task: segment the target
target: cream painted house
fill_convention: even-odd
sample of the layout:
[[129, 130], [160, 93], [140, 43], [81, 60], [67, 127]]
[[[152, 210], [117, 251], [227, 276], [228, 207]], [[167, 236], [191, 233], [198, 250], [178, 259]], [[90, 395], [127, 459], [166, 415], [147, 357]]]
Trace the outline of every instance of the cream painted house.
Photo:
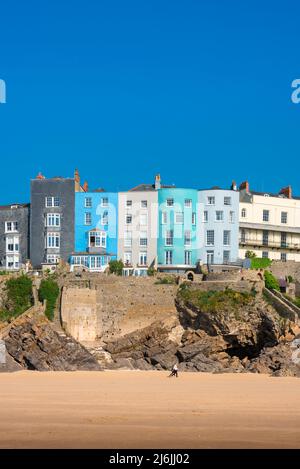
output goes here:
[[142, 184], [134, 188], [127, 192], [120, 192], [118, 203], [119, 212], [118, 235], [118, 252], [119, 258], [123, 260], [125, 267], [124, 271], [134, 269], [141, 275], [147, 271], [147, 268], [156, 264], [158, 227], [157, 223], [158, 201], [158, 194], [155, 185]]
[[243, 182], [240, 187], [240, 214], [239, 218], [240, 222], [239, 235], [239, 257], [244, 259], [247, 251], [250, 250], [254, 252], [257, 257], [265, 257], [273, 260], [290, 261], [288, 260], [300, 262], [300, 197], [296, 197], [292, 196], [292, 190], [290, 186], [280, 190], [279, 194], [255, 192], [250, 190], [248, 182]]

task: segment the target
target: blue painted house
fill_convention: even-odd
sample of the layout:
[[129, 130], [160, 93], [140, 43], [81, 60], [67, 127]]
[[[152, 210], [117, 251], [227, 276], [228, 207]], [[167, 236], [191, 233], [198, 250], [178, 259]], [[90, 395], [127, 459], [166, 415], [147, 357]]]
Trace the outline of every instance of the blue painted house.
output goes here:
[[174, 188], [163, 188], [158, 190], [158, 231], [157, 254], [157, 269], [172, 272], [183, 272], [191, 268], [195, 268], [198, 260], [198, 246], [197, 231], [198, 215], [197, 211], [198, 199], [198, 192], [194, 189], [183, 189], [172, 187]]
[[108, 266], [110, 259], [117, 259], [118, 237], [118, 193], [114, 193], [101, 191], [93, 192], [77, 192], [75, 195], [75, 251], [72, 255], [70, 260], [71, 266], [84, 266], [91, 271], [103, 272]]
[[207, 190], [199, 190], [198, 195], [199, 209], [201, 217], [197, 232], [200, 243], [199, 257], [201, 262], [208, 265], [220, 265], [236, 263], [238, 259], [239, 239], [239, 192], [236, 190], [235, 183], [230, 190], [224, 190], [217, 187]]

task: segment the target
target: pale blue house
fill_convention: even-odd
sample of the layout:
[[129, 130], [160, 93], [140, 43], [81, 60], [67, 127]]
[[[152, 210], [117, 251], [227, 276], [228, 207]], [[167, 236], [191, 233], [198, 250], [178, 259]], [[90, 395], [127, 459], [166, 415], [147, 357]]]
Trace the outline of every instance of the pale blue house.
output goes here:
[[224, 190], [216, 187], [208, 190], [198, 190], [198, 197], [200, 221], [197, 227], [197, 236], [200, 242], [199, 257], [200, 261], [204, 264], [212, 265], [236, 263], [238, 259], [239, 239], [239, 193], [236, 189], [235, 183], [230, 190]]

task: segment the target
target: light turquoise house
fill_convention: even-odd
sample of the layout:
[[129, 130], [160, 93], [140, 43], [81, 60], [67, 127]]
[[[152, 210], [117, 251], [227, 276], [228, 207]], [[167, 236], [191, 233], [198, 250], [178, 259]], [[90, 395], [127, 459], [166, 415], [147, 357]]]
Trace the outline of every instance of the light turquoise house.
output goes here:
[[198, 194], [197, 190], [191, 189], [183, 189], [175, 188], [163, 188], [158, 190], [158, 231], [157, 254], [157, 269], [172, 272], [183, 272], [191, 268], [195, 268], [198, 260], [198, 246], [197, 231], [198, 215], [197, 211], [198, 201]]

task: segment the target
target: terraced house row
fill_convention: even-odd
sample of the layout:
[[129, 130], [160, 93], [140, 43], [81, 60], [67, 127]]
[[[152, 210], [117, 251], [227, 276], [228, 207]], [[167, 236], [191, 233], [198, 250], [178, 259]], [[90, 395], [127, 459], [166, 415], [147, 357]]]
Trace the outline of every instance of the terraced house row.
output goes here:
[[87, 183], [81, 184], [79, 173], [76, 169], [73, 178], [52, 177], [46, 178], [40, 174], [31, 181], [30, 204], [14, 204], [0, 207], [0, 261], [2, 270], [18, 270], [30, 261], [33, 268], [56, 265], [61, 259], [71, 264], [71, 269], [82, 266], [91, 271], [100, 272], [106, 269], [111, 259], [122, 259], [124, 264], [123, 275], [146, 275], [149, 266], [161, 271], [180, 272], [197, 269], [202, 263], [210, 267], [241, 265], [248, 250], [253, 251], [257, 256], [284, 261], [300, 261], [300, 197], [293, 196], [291, 186], [282, 189], [276, 194], [251, 191], [247, 180], [238, 187], [234, 181], [227, 190], [216, 187], [205, 189], [178, 188], [172, 185], [163, 185], [159, 174], [155, 176], [154, 184], [141, 184], [124, 192], [107, 192], [102, 188], [90, 190]]

